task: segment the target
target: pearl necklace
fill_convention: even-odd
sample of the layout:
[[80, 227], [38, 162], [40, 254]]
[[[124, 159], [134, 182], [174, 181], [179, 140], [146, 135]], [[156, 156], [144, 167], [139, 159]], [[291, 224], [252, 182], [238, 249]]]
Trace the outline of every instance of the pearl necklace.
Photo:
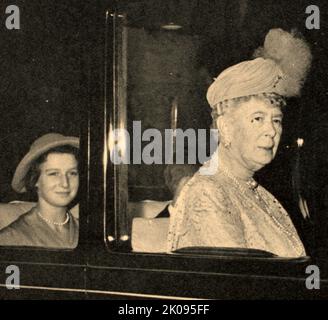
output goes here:
[[[225, 167], [222, 165], [220, 165], [220, 168], [223, 173], [232, 180], [233, 180], [243, 195], [246, 195], [246, 188], [242, 186], [235, 176]], [[249, 178], [246, 182], [247, 185], [250, 190], [254, 192], [254, 195], [257, 200], [261, 200], [263, 201], [260, 195], [257, 190], [258, 184], [253, 178]]]
[[[264, 210], [273, 221], [279, 229], [289, 237], [294, 239], [294, 240], [297, 244], [298, 248], [303, 251], [303, 246], [300, 245], [299, 240], [297, 237], [283, 226], [274, 215], [269, 207], [265, 201], [261, 196], [257, 189], [258, 185], [258, 183], [252, 178], [251, 178], [245, 183], [248, 185], [249, 189], [253, 191], [254, 193], [255, 198], [264, 205]], [[231, 173], [228, 169], [221, 165], [220, 168], [223, 174], [224, 174], [234, 182], [244, 196], [246, 196], [246, 188], [242, 186], [235, 176]], [[293, 246], [295, 250], [297, 250], [295, 246], [293, 241], [290, 240], [292, 245]], [[281, 209], [280, 212], [282, 212]]]
[[42, 216], [39, 210], [38, 209], [37, 213], [41, 219], [48, 223], [48, 224], [52, 224], [58, 226], [62, 226], [68, 223], [70, 219], [70, 215], [69, 212], [66, 212], [66, 218], [64, 222], [55, 222]]

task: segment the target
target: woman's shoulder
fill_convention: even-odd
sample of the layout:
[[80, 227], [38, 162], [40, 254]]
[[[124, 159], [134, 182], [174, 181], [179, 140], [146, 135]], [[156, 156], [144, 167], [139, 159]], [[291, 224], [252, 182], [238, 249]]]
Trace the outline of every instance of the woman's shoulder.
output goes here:
[[185, 187], [184, 194], [185, 194], [184, 201], [186, 202], [186, 206], [191, 205], [195, 208], [197, 207], [204, 208], [204, 207], [214, 205], [219, 208], [219, 207], [226, 208], [229, 204], [228, 195], [225, 190], [223, 182], [218, 174], [214, 175], [204, 175], [199, 172], [197, 172], [187, 183]]
[[197, 171], [193, 177], [194, 178], [190, 179], [188, 183], [191, 190], [211, 190], [211, 191], [215, 190], [215, 192], [222, 192], [224, 188], [225, 183], [224, 182], [224, 178], [222, 174], [223, 173], [218, 172], [214, 174], [208, 175], [203, 174], [201, 171]]

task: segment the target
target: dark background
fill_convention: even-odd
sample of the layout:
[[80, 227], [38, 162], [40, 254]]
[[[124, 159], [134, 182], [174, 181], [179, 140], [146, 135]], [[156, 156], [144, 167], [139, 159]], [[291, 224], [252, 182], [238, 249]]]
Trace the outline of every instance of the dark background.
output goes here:
[[[228, 66], [250, 58], [255, 48], [261, 45], [268, 30], [274, 27], [290, 30], [295, 27], [302, 33], [311, 46], [313, 57], [313, 65], [301, 97], [290, 101], [284, 117], [284, 133], [280, 150], [275, 161], [258, 175], [260, 182], [282, 201], [299, 227], [311, 227], [311, 234], [317, 234], [321, 244], [326, 237], [327, 201], [327, 113], [327, 30], [327, 1], [287, 1], [203, 0], [159, 1], [119, 1], [121, 10], [130, 9], [129, 22], [131, 27], [156, 33], [165, 21], [173, 20], [184, 26], [180, 33], [199, 37], [199, 48], [194, 61], [196, 70], [205, 70], [211, 77], [216, 76]], [[11, 191], [10, 182], [15, 168], [34, 140], [46, 132], [58, 132], [68, 135], [79, 135], [81, 125], [85, 119], [87, 106], [97, 113], [101, 100], [103, 51], [104, 15], [99, 14], [100, 8], [113, 7], [114, 1], [71, 1], [27, 0], [4, 1], [0, 5], [0, 99], [1, 108], [0, 129], [0, 201], [14, 200], [20, 197]], [[291, 181], [292, 170], [299, 172], [297, 188], [308, 200], [312, 215], [310, 222], [304, 223], [295, 209], [296, 200]], [[201, 109], [183, 115], [183, 126], [207, 128], [210, 123], [210, 113], [203, 100]], [[21, 30], [6, 30], [5, 25], [5, 7], [11, 3], [20, 7]], [[305, 8], [312, 3], [319, 6], [321, 13], [320, 30], [306, 30], [305, 25]], [[163, 177], [154, 178], [150, 171], [147, 182], [152, 181], [151, 186], [163, 184]], [[160, 196], [155, 188], [153, 194], [148, 194], [144, 198], [164, 198], [165, 187]], [[304, 138], [304, 146], [298, 152], [295, 144], [298, 137]], [[207, 89], [205, 85], [199, 87], [198, 95], [203, 98]], [[154, 119], [154, 128], [157, 121], [162, 127], [162, 118]], [[301, 161], [296, 169], [296, 157]], [[313, 225], [321, 226], [313, 231]], [[137, 180], [130, 183], [137, 185]]]
[[[20, 160], [27, 152], [32, 142], [38, 137], [49, 132], [56, 132], [68, 135], [79, 135], [83, 113], [87, 106], [86, 94], [85, 71], [83, 58], [83, 18], [84, 12], [81, 7], [69, 1], [7, 1], [1, 1], [0, 7], [1, 35], [0, 67], [1, 79], [0, 91], [1, 101], [0, 138], [0, 201], [11, 200], [17, 196], [12, 193], [9, 184], [15, 168]], [[6, 30], [5, 25], [5, 9], [8, 4], [15, 4], [20, 8], [21, 30]]]

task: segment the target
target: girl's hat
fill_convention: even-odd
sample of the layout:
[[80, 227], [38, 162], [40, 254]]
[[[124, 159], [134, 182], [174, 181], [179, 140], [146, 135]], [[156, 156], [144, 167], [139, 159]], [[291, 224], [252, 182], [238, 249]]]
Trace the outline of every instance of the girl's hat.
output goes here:
[[25, 183], [25, 177], [29, 170], [33, 161], [34, 161], [49, 150], [56, 147], [68, 145], [79, 149], [79, 138], [71, 136], [66, 136], [56, 133], [49, 133], [37, 139], [31, 146], [29, 151], [20, 162], [17, 167], [12, 181], [12, 187], [16, 192], [21, 193], [26, 192]]

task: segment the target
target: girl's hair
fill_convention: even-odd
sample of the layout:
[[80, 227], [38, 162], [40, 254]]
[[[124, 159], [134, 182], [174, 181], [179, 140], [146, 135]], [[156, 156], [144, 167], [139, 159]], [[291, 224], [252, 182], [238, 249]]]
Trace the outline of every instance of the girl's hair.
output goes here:
[[263, 93], [259, 94], [240, 97], [232, 99], [222, 101], [217, 104], [215, 108], [214, 107], [211, 114], [212, 116], [212, 126], [210, 126], [214, 129], [218, 129], [217, 126], [217, 121], [218, 117], [230, 111], [241, 103], [247, 102], [254, 98], [256, 99], [268, 101], [272, 106], [281, 107], [285, 106], [287, 104], [286, 103], [285, 99], [281, 96], [277, 94], [273, 93]]
[[51, 149], [50, 149], [35, 160], [32, 163], [29, 170], [24, 179], [26, 190], [31, 193], [35, 195], [36, 193], [36, 186], [35, 186], [40, 176], [41, 171], [40, 168], [41, 164], [45, 162], [47, 160], [47, 156], [52, 153], [71, 154], [75, 157], [78, 163], [79, 163], [79, 150], [76, 148], [72, 146], [68, 145], [64, 145], [64, 146], [55, 147]]

